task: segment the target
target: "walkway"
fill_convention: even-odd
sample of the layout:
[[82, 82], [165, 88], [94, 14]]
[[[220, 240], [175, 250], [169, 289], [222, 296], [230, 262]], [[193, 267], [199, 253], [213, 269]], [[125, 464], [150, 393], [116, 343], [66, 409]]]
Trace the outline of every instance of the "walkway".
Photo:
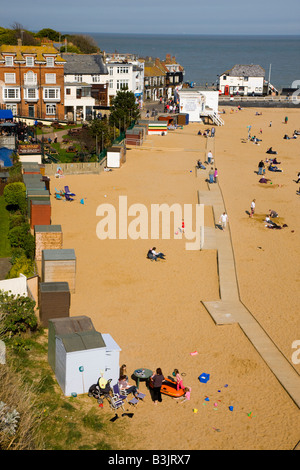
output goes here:
[[[289, 395], [300, 409], [300, 377], [295, 369], [277, 347], [260, 324], [255, 319], [251, 313], [242, 302], [240, 298], [234, 255], [230, 232], [230, 227], [227, 226], [225, 231], [220, 230], [218, 226], [219, 217], [225, 211], [225, 206], [219, 184], [208, 184], [208, 190], [202, 191], [198, 191], [198, 203], [207, 205], [212, 207], [214, 217], [215, 227], [203, 227], [201, 238], [201, 249], [217, 249], [217, 256], [219, 280], [220, 300], [206, 302], [202, 302], [208, 312], [216, 324], [219, 325], [238, 323], [240, 327]], [[207, 176], [206, 170], [199, 170], [203, 175]]]

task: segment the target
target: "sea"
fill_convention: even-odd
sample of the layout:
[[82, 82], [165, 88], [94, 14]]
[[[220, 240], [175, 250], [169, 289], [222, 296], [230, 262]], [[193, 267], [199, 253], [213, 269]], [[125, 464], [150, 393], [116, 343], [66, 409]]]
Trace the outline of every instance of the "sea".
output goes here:
[[130, 34], [108, 33], [90, 33], [83, 33], [93, 38], [101, 50], [107, 53], [128, 53], [135, 54], [140, 57], [157, 57], [164, 61], [167, 53], [175, 56], [178, 63], [184, 67], [185, 73], [184, 81], [193, 82], [198, 86], [216, 84], [219, 76], [236, 64], [258, 64], [266, 70], [265, 79], [270, 79], [271, 84], [279, 90], [291, 87], [294, 81], [298, 81], [300, 86], [300, 35], [294, 36], [269, 36], [208, 35]]

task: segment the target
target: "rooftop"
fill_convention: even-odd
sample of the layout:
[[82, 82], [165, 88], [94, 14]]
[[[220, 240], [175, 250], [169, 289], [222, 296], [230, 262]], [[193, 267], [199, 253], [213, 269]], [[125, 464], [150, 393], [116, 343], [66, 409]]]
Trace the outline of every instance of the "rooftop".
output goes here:
[[66, 62], [64, 68], [65, 74], [108, 74], [108, 70], [106, 66], [103, 61], [103, 56], [100, 54], [73, 54], [63, 53], [62, 56]]

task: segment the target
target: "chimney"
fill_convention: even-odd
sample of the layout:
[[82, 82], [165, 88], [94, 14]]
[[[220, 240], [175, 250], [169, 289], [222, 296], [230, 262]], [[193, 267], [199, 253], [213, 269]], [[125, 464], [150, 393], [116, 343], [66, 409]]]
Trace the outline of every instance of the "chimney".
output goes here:
[[20, 38], [18, 38], [17, 42], [18, 46], [22, 46], [22, 39]]

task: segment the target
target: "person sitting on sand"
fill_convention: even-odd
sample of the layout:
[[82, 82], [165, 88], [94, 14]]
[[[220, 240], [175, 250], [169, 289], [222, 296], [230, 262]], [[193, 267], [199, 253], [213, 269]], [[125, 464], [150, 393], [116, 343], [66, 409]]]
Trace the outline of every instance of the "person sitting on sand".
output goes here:
[[198, 135], [202, 135], [202, 133], [200, 129], [198, 132]]
[[274, 218], [278, 217], [278, 213], [276, 211], [269, 209], [269, 216], [270, 218]]
[[268, 168], [269, 171], [276, 172], [282, 172], [282, 169], [280, 169], [276, 166], [271, 163], [273, 162], [271, 162]]
[[270, 181], [271, 183], [271, 180], [266, 178], [263, 176], [264, 177], [260, 178], [259, 183], [268, 183]]
[[278, 162], [276, 156], [275, 158], [270, 160], [272, 163], [272, 164], [277, 165], [277, 164], [281, 164], [281, 162]]
[[206, 169], [206, 168], [200, 160], [198, 160], [197, 163], [197, 169]]
[[154, 250], [156, 250], [156, 247], [154, 247], [148, 251], [147, 256], [149, 259], [157, 261], [158, 258], [165, 260], [165, 255], [163, 253], [159, 252], [158, 253]]
[[176, 402], [178, 403], [183, 403], [190, 400], [191, 391], [191, 387], [185, 387], [184, 390], [184, 394], [183, 396], [178, 398], [173, 398], [178, 401]]
[[277, 153], [275, 150], [274, 152], [271, 146], [266, 152], [266, 153], [271, 154], [277, 154]]

